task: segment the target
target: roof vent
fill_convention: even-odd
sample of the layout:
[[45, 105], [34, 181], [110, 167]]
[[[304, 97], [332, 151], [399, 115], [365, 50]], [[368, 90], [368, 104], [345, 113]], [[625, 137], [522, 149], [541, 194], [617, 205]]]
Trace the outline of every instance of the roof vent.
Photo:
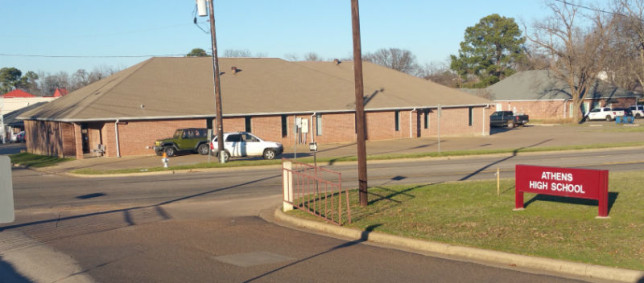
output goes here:
[[334, 63], [337, 65], [338, 65], [342, 62], [338, 59], [334, 59]]

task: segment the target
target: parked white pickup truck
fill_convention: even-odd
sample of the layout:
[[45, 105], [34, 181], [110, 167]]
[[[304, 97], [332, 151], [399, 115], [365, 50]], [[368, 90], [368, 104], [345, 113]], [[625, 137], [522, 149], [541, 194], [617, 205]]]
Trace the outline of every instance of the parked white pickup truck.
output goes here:
[[629, 109], [631, 110], [632, 114], [635, 118], [640, 118], [644, 117], [644, 105], [631, 105]]
[[588, 120], [603, 120], [610, 121], [614, 120], [618, 116], [624, 116], [624, 113], [625, 114], [623, 110], [614, 110], [610, 108], [606, 107], [602, 107], [600, 108], [596, 108], [591, 110], [587, 115]]

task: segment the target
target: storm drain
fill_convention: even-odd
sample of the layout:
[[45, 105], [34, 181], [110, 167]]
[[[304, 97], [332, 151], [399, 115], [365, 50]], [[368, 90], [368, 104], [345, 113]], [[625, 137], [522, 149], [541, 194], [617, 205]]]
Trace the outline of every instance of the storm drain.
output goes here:
[[271, 264], [289, 261], [295, 260], [295, 258], [288, 257], [268, 252], [254, 252], [250, 253], [236, 254], [231, 255], [219, 256], [213, 258], [219, 261], [241, 267], [248, 267], [260, 265]]

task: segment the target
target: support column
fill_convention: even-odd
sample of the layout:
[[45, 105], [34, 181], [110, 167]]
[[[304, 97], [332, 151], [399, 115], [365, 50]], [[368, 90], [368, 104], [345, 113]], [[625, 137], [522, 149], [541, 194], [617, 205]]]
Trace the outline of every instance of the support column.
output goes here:
[[83, 159], [83, 145], [81, 129], [81, 125], [77, 123], [73, 123], [74, 128], [74, 132], [75, 148], [75, 153], [76, 159]]

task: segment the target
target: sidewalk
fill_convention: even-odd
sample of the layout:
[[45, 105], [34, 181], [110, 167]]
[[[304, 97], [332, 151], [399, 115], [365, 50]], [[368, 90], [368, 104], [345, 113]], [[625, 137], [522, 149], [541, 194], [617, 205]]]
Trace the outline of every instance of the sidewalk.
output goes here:
[[[492, 134], [488, 136], [470, 137], [442, 137], [440, 143], [440, 151], [483, 150], [504, 149], [518, 149], [559, 146], [601, 144], [632, 142], [644, 142], [644, 131], [622, 132], [615, 132], [615, 128], [625, 127], [607, 122], [593, 122], [588, 125], [576, 126], [545, 125], [521, 127], [513, 129], [501, 128], [493, 128]], [[129, 169], [159, 167], [164, 166], [160, 156], [131, 156], [118, 158], [114, 157], [106, 157], [90, 158], [66, 162], [45, 169], [51, 172], [66, 172], [77, 169], [88, 168], [98, 170]], [[419, 138], [378, 141], [367, 141], [367, 155], [394, 154], [409, 154], [439, 151], [439, 143], [436, 137]], [[345, 144], [325, 144], [319, 145], [318, 158], [331, 158], [355, 156], [357, 150], [355, 142]], [[196, 154], [186, 154], [169, 158], [169, 166], [186, 165], [207, 162], [218, 162], [217, 158]], [[280, 158], [292, 159], [313, 156], [306, 145], [302, 144], [296, 148], [292, 146], [286, 147]]]

